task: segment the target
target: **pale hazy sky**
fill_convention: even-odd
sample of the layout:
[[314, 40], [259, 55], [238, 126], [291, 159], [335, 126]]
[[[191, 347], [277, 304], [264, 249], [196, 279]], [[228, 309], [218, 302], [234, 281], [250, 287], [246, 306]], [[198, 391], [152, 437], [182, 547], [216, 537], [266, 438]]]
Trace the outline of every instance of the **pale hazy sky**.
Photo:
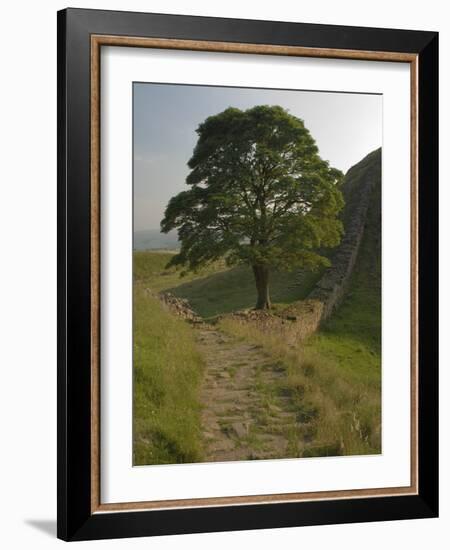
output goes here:
[[134, 83], [134, 230], [158, 229], [169, 199], [180, 191], [188, 189], [185, 180], [189, 172], [187, 165], [197, 140], [196, 128], [206, 117], [219, 113], [230, 106], [245, 109], [258, 105], [280, 105], [294, 115], [302, 119], [316, 141], [322, 158], [329, 161], [332, 166], [345, 172], [370, 152], [382, 145], [382, 95], [282, 90]]

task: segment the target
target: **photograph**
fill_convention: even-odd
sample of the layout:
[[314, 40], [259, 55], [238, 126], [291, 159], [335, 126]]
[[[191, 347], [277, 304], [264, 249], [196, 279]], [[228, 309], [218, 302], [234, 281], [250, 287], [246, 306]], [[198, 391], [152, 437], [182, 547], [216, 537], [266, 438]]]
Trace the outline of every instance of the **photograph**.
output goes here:
[[[415, 20], [400, 10], [395, 25], [391, 4], [377, 21], [342, 18], [342, 7], [331, 4], [327, 23], [320, 14], [284, 13], [283, 18], [248, 19], [245, 13], [215, 14], [207, 4], [195, 14], [67, 8], [57, 11], [57, 366], [57, 538], [72, 541], [209, 533], [269, 530], [308, 526], [305, 535], [323, 525], [350, 524], [436, 518], [439, 514], [438, 285], [438, 117], [439, 35], [429, 18]], [[34, 209], [34, 200], [17, 203]]]
[[382, 94], [133, 82], [133, 466], [370, 455], [382, 454], [382, 328], [381, 319], [382, 239]]

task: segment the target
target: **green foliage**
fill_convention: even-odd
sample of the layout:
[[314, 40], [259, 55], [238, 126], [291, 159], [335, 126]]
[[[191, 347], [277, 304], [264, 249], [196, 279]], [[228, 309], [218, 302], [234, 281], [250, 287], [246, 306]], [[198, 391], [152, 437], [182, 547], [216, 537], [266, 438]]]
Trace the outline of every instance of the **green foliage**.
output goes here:
[[191, 189], [181, 192], [170, 200], [160, 227], [165, 233], [177, 227], [181, 246], [180, 252], [172, 258], [171, 263], [185, 265], [194, 270], [207, 263], [225, 257], [229, 264], [241, 263], [268, 268], [289, 269], [302, 266], [312, 268], [328, 264], [326, 257], [317, 253], [318, 247], [332, 247], [338, 244], [342, 231], [342, 225], [337, 216], [343, 205], [343, 199], [339, 187], [342, 174], [320, 158], [316, 144], [303, 122], [280, 107], [262, 105], [243, 111], [232, 107], [208, 119], [199, 126], [197, 132], [199, 137], [193, 155], [188, 164], [191, 170], [186, 182]]
[[184, 322], [175, 318], [162, 308], [160, 302], [146, 293], [142, 285], [134, 283], [134, 317], [133, 414], [133, 465], [197, 462], [201, 459], [201, 440], [199, 391], [204, 365], [202, 358], [196, 349], [192, 329]]

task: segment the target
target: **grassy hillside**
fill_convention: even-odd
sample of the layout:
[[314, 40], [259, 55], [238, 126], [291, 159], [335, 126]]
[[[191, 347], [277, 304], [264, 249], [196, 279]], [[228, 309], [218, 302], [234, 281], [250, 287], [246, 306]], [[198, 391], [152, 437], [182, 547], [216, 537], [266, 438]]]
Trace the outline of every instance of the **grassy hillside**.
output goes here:
[[[256, 301], [256, 292], [253, 274], [250, 268], [246, 266], [240, 266], [229, 269], [224, 262], [218, 262], [196, 273], [188, 273], [183, 276], [180, 270], [165, 267], [172, 256], [170, 252], [154, 252], [134, 251], [134, 278], [146, 286], [156, 291], [166, 290], [181, 298], [187, 298], [195, 311], [204, 318], [209, 318], [216, 315], [254, 306]], [[272, 301], [277, 305], [287, 304], [297, 300], [305, 298], [321, 275], [322, 271], [301, 273], [297, 271], [283, 272], [276, 271], [272, 273], [270, 281]]]
[[[374, 355], [379, 356], [381, 352], [381, 155], [379, 150], [366, 157], [361, 163], [365, 169], [377, 169], [379, 183], [374, 187], [368, 212], [364, 234], [357, 260], [345, 298], [339, 309], [328, 321], [323, 328], [322, 333], [330, 338], [343, 339], [356, 342], [362, 345]], [[364, 170], [356, 170], [357, 177], [364, 177]], [[350, 182], [355, 185], [353, 172]]]
[[204, 367], [203, 359], [197, 351], [192, 335], [192, 328], [163, 309], [159, 301], [146, 293], [141, 285], [135, 283], [134, 294], [134, 324], [133, 415], [133, 465], [196, 462], [201, 455], [200, 430], [200, 408], [198, 394]]

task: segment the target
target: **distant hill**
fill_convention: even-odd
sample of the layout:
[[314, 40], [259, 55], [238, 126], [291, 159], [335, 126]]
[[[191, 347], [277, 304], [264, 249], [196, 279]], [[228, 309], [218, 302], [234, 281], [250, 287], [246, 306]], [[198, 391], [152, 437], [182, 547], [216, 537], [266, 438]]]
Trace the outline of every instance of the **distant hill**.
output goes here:
[[176, 231], [169, 232], [168, 234], [161, 233], [159, 229], [149, 229], [151, 230], [134, 231], [134, 241], [133, 246], [134, 250], [175, 250], [179, 248], [178, 236]]

